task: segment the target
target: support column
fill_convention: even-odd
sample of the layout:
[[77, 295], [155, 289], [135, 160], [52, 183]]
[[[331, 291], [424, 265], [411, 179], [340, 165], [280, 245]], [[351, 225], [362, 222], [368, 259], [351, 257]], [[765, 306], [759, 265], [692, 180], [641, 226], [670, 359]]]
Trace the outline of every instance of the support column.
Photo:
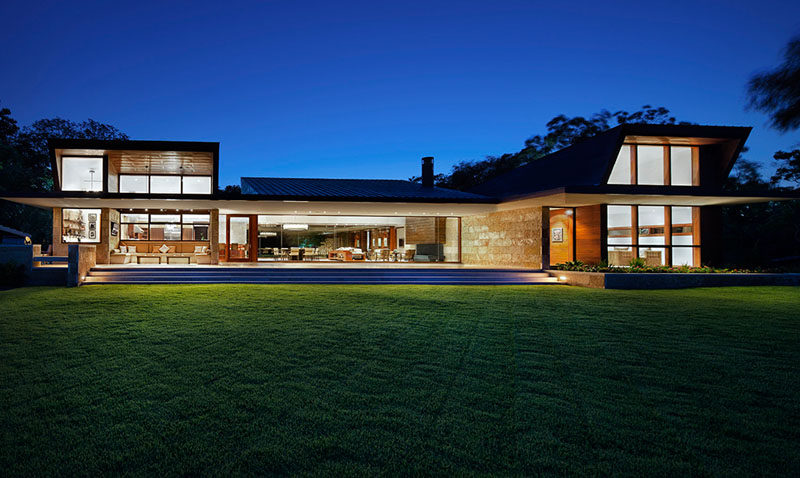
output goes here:
[[[210, 212], [210, 224], [209, 233], [211, 264], [219, 264], [219, 209], [212, 209]], [[221, 226], [225, 228], [225, 225]]]
[[550, 265], [550, 207], [542, 207], [541, 210], [541, 269], [549, 269]]
[[68, 252], [68, 245], [62, 242], [62, 212], [61, 208], [53, 208], [53, 213], [52, 215], [53, 219], [52, 240], [52, 255], [57, 256], [67, 256]]

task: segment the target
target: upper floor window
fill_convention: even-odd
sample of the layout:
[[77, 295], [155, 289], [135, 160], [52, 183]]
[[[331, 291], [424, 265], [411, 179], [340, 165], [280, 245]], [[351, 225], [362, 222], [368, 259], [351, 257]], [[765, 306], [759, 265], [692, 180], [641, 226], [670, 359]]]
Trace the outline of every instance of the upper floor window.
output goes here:
[[151, 194], [212, 194], [212, 178], [208, 176], [153, 175], [144, 175], [122, 174], [118, 177], [120, 193]]
[[103, 157], [63, 157], [61, 164], [61, 191], [103, 192]]
[[696, 147], [688, 146], [639, 145], [627, 144], [622, 146], [615, 162], [608, 180], [608, 184], [645, 185], [651, 185], [698, 186], [697, 167], [698, 156]]

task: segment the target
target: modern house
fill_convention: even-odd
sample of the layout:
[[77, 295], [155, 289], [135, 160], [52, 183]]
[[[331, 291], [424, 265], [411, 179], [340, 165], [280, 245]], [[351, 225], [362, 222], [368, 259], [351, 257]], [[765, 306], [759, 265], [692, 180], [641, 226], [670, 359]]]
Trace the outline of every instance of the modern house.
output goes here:
[[697, 265], [717, 262], [722, 239], [720, 205], [786, 199], [778, 196], [754, 196], [724, 192], [722, 187], [751, 130], [747, 127], [632, 125], [620, 126], [532, 162], [464, 193], [433, 186], [433, 158], [423, 158], [421, 183], [399, 180], [242, 178], [240, 196], [218, 192], [219, 143], [197, 142], [62, 140], [50, 141], [55, 192], [43, 194], [21, 194], [3, 199], [53, 210], [53, 254], [65, 255], [69, 243], [95, 244], [98, 264], [215, 264], [226, 262], [293, 261], [333, 261], [452, 262], [470, 265], [542, 268], [569, 260], [625, 266], [636, 256], [653, 265]]

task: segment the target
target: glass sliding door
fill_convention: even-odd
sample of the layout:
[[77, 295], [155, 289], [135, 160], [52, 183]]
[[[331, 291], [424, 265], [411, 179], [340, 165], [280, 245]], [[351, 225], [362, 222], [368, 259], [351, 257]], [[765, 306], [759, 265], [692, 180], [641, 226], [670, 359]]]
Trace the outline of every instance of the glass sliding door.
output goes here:
[[239, 216], [227, 215], [227, 232], [226, 236], [228, 240], [228, 261], [251, 261], [251, 216]]

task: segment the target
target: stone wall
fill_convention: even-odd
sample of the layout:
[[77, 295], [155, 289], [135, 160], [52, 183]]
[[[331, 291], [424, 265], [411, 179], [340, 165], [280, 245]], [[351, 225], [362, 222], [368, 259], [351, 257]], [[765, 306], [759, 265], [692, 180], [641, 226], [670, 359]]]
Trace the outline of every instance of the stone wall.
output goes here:
[[53, 208], [52, 213], [53, 222], [52, 243], [52, 256], [67, 256], [68, 250], [68, 244], [62, 241], [62, 212], [61, 208]]
[[68, 265], [66, 285], [70, 287], [80, 286], [90, 269], [96, 265], [96, 246], [90, 245], [69, 244], [68, 249]]
[[222, 227], [222, 228], [226, 227], [225, 223], [220, 221], [219, 209], [212, 209], [210, 212], [209, 237], [210, 242], [209, 246], [210, 252], [210, 264], [218, 264], [220, 255], [219, 238], [219, 228]]
[[462, 217], [462, 260], [463, 264], [542, 268], [542, 209], [538, 207], [512, 210], [472, 216]]
[[113, 209], [108, 210], [109, 229], [111, 222], [116, 223], [117, 231], [117, 235], [111, 235], [111, 231], [109, 230], [109, 237], [108, 248], [109, 252], [119, 248], [120, 237], [121, 233], [120, 214], [119, 210]]

